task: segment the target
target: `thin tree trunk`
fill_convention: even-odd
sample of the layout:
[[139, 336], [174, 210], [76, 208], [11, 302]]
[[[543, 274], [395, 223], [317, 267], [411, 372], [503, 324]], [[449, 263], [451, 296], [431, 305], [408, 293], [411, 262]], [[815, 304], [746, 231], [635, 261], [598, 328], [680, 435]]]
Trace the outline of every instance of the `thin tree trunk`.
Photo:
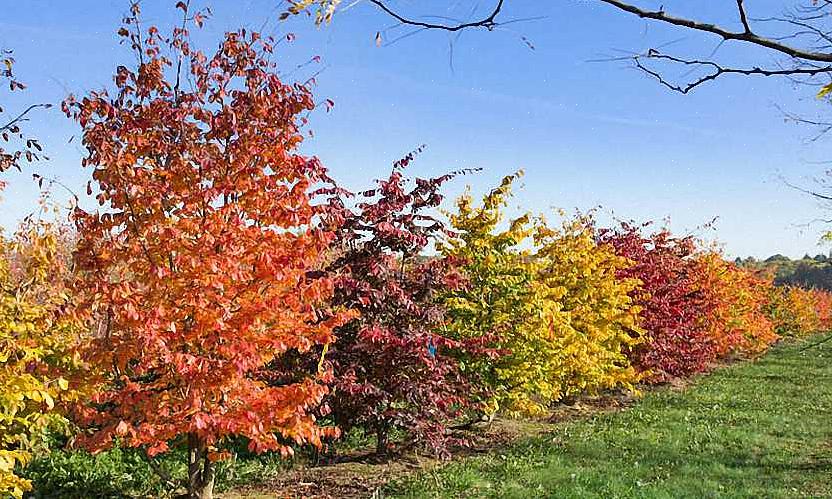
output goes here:
[[215, 476], [214, 462], [210, 460], [207, 452], [205, 452], [203, 459], [204, 461], [202, 475], [202, 491], [200, 499], [213, 499], [213, 492]]
[[376, 454], [380, 456], [384, 456], [388, 454], [389, 446], [389, 439], [388, 430], [386, 425], [381, 425], [377, 427], [376, 434], [377, 439]]
[[214, 475], [214, 465], [209, 459], [206, 446], [204, 441], [200, 440], [196, 434], [192, 433], [188, 435], [188, 495], [189, 499], [213, 499]]

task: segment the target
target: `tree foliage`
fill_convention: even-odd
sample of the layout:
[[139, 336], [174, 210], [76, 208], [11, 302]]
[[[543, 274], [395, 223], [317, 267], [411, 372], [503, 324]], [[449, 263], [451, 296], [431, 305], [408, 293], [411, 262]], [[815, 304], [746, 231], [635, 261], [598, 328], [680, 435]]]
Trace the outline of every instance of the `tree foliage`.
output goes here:
[[461, 172], [410, 182], [404, 177], [404, 170], [413, 159], [416, 151], [396, 163], [388, 178], [377, 181], [377, 187], [361, 192], [355, 208], [349, 208], [343, 196], [333, 200], [338, 226], [329, 272], [334, 276], [335, 288], [333, 304], [360, 312], [360, 316], [335, 330], [337, 338], [328, 355], [334, 370], [333, 392], [328, 399], [335, 422], [343, 431], [358, 427], [376, 436], [378, 453], [387, 453], [389, 435], [393, 429], [404, 431], [413, 443], [425, 445], [442, 456], [451, 440], [446, 427], [468, 404], [469, 386], [455, 358], [448, 355], [450, 349], [470, 351], [472, 346], [451, 339], [443, 334], [447, 321], [442, 295], [463, 288], [465, 284], [452, 258], [425, 255], [432, 242], [448, 231], [433, 212], [443, 198], [439, 191], [443, 184]]
[[[115, 74], [116, 92], [96, 91], [81, 99], [68, 99], [63, 108], [81, 125], [87, 155], [82, 162], [92, 169], [101, 209], [91, 212], [76, 209], [79, 311], [97, 328], [94, 339], [85, 347], [85, 359], [97, 369], [99, 386], [88, 404], [77, 407], [76, 418], [85, 429], [77, 441], [93, 451], [109, 447], [116, 437], [126, 446], [145, 448], [150, 457], [167, 451], [174, 445], [186, 445], [189, 452], [189, 491], [192, 496], [209, 497], [213, 486], [213, 462], [223, 456], [222, 445], [232, 435], [246, 438], [252, 451], [293, 452], [289, 442], [318, 444], [328, 430], [318, 427], [311, 412], [327, 392], [321, 373], [307, 371], [300, 381], [276, 386], [264, 379], [263, 367], [291, 351], [304, 352], [332, 341], [332, 329], [345, 320], [342, 313], [323, 319], [321, 313], [332, 292], [332, 280], [313, 276], [332, 235], [314, 226], [321, 211], [310, 192], [327, 174], [318, 161], [294, 152], [301, 140], [299, 115], [314, 108], [308, 88], [281, 82], [270, 60], [276, 41], [245, 30], [227, 33], [214, 54], [209, 56], [189, 45], [188, 28], [175, 28], [167, 39], [154, 27], [141, 30], [137, 3], [120, 33], [132, 46], [139, 62], [134, 70], [120, 65]], [[201, 24], [204, 18], [180, 3], [184, 20]], [[187, 78], [191, 83], [187, 91], [180, 83]]]
[[809, 290], [793, 286], [781, 286], [772, 288], [769, 299], [768, 311], [777, 333], [785, 336], [804, 337], [817, 331], [826, 329], [830, 327], [830, 309], [832, 297], [828, 292], [816, 290]]
[[635, 304], [631, 295], [641, 284], [636, 279], [619, 277], [618, 273], [630, 267], [631, 262], [617, 255], [611, 246], [597, 243], [595, 223], [587, 214], [564, 219], [561, 229], [552, 229], [540, 220], [534, 234], [537, 250], [534, 256], [540, 265], [539, 278], [547, 289], [552, 290], [562, 312], [567, 314], [568, 326], [558, 333], [562, 344], [561, 391], [565, 396], [575, 396], [607, 389], [625, 388], [632, 389], [639, 376], [630, 364], [627, 354], [643, 341], [644, 332], [640, 325], [639, 316], [640, 308]]
[[460, 198], [450, 221], [458, 234], [444, 245], [443, 254], [460, 260], [469, 285], [447, 297], [449, 311], [454, 320], [451, 329], [456, 338], [496, 337], [494, 345], [503, 355], [496, 359], [462, 358], [467, 369], [473, 370], [491, 391], [490, 410], [501, 409], [510, 414], [541, 413], [552, 403], [566, 397], [607, 388], [631, 388], [638, 377], [623, 353], [639, 341], [640, 330], [637, 324], [637, 309], [628, 295], [637, 285], [633, 279], [617, 279], [617, 272], [629, 264], [617, 256], [609, 248], [596, 245], [592, 226], [586, 218], [567, 220], [561, 229], [552, 229], [541, 221], [534, 222], [527, 214], [505, 223], [504, 214], [512, 184], [520, 174], [505, 177], [501, 184], [485, 196], [481, 206], [475, 207], [469, 194]]
[[71, 300], [62, 284], [68, 275], [68, 236], [66, 228], [56, 223], [29, 217], [12, 237], [0, 238], [0, 359], [0, 493], [18, 497], [30, 488], [30, 482], [15, 475], [15, 468], [24, 465], [31, 459], [32, 451], [45, 448], [49, 429], [66, 429], [66, 421], [55, 408], [57, 403], [72, 400], [74, 391], [70, 390], [68, 378], [78, 366], [74, 351], [80, 337], [80, 327], [61, 313]]
[[552, 341], [550, 332], [566, 322], [566, 318], [547, 295], [547, 291], [537, 280], [539, 265], [531, 256], [531, 250], [521, 248], [521, 244], [531, 237], [533, 229], [528, 214], [512, 220], [504, 227], [504, 210], [511, 192], [512, 184], [519, 174], [504, 177], [502, 184], [485, 195], [481, 206], [474, 206], [472, 198], [468, 193], [457, 200], [457, 211], [450, 215], [451, 226], [458, 234], [442, 245], [443, 256], [461, 260], [468, 286], [448, 295], [446, 301], [452, 321], [448, 332], [455, 338], [462, 340], [493, 337], [500, 338], [493, 343], [503, 354], [495, 361], [462, 355], [461, 360], [466, 370], [474, 373], [490, 391], [487, 411], [494, 412], [500, 409], [513, 413], [532, 413], [542, 411], [545, 405], [561, 396], [558, 380], [550, 375], [558, 368], [559, 346]]
[[666, 229], [648, 233], [649, 223], [641, 226], [630, 223], [622, 223], [619, 227], [602, 230], [599, 235], [600, 243], [612, 245], [617, 254], [634, 262], [632, 266], [619, 272], [620, 278], [636, 278], [643, 284], [631, 294], [641, 308], [642, 327], [647, 331], [646, 341], [632, 351], [632, 361], [641, 370], [651, 372], [654, 379], [663, 379], [666, 375], [681, 376], [704, 370], [710, 362], [716, 358], [717, 347], [710, 333], [710, 320], [713, 304], [705, 292], [697, 286], [696, 266], [693, 260], [696, 249], [695, 240], [691, 237], [676, 238]]
[[712, 304], [709, 322], [716, 355], [722, 357], [732, 353], [758, 354], [764, 351], [779, 338], [770, 319], [765, 313], [772, 287], [772, 283], [745, 269], [739, 268], [734, 264], [725, 260], [721, 255], [715, 252], [707, 252], [696, 257], [696, 268], [697, 287]]
[[[64, 319], [61, 312], [70, 300], [63, 286], [68, 274], [67, 260], [68, 236], [65, 226], [31, 215], [20, 226], [17, 232], [10, 237], [0, 231], [0, 388], [0, 494], [21, 497], [31, 486], [29, 481], [18, 476], [14, 470], [31, 460], [33, 450], [45, 446], [47, 428], [66, 423], [56, 410], [56, 401], [71, 399], [67, 377], [75, 366], [72, 350], [77, 341], [78, 330], [72, 322]], [[42, 158], [40, 142], [23, 131], [23, 123], [35, 108], [50, 106], [35, 104], [11, 114], [10, 118], [0, 122], [0, 174], [12, 168], [20, 170], [23, 162], [32, 162]], [[23, 90], [27, 87], [14, 74], [15, 61], [10, 50], [0, 49], [0, 83], [11, 92]], [[0, 193], [5, 188], [5, 181], [0, 178]], [[0, 114], [7, 112], [0, 101]]]

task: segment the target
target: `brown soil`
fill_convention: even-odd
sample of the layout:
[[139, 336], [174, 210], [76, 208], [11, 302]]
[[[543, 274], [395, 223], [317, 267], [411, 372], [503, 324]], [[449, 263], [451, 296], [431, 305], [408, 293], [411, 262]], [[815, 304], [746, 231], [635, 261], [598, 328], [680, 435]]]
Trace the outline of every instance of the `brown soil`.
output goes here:
[[[301, 498], [327, 499], [379, 498], [379, 492], [389, 481], [441, 465], [436, 459], [410, 452], [382, 460], [369, 453], [356, 451], [340, 457], [339, 462], [320, 466], [298, 467], [285, 473], [281, 477], [219, 495], [223, 499]], [[585, 397], [557, 407], [545, 418], [539, 420], [497, 419], [489, 423], [479, 423], [465, 433], [471, 445], [464, 448], [454, 449], [452, 459], [458, 459], [468, 456], [499, 451], [520, 440], [541, 435], [552, 430], [552, 424], [589, 417], [600, 413], [620, 410], [634, 403], [634, 396], [617, 394], [592, 397]]]

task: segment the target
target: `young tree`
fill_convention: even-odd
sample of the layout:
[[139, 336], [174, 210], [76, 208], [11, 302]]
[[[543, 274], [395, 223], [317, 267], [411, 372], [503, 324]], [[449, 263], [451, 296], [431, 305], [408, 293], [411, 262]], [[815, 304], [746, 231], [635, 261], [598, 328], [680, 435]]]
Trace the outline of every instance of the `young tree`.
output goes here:
[[301, 140], [299, 115], [314, 108], [311, 94], [304, 85], [282, 83], [271, 60], [276, 41], [245, 30], [227, 33], [211, 57], [189, 45], [188, 23], [202, 24], [205, 12], [190, 12], [186, 2], [178, 2], [184, 22], [165, 39], [156, 27], [140, 28], [137, 2], [120, 32], [138, 57], [137, 69], [117, 68], [114, 95], [104, 90], [65, 102], [63, 109], [81, 125], [87, 155], [82, 164], [92, 168], [101, 209], [89, 213], [78, 208], [74, 214], [79, 240], [75, 260], [80, 274], [77, 286], [81, 311], [99, 327], [85, 351], [85, 358], [97, 369], [99, 386], [88, 404], [78, 407], [75, 416], [85, 429], [77, 443], [95, 451], [109, 447], [116, 438], [129, 447], [142, 447], [151, 458], [179, 444], [188, 447], [188, 492], [191, 497], [211, 498], [214, 478], [214, 461], [223, 457], [222, 443], [232, 435], [246, 438], [252, 451], [292, 452], [290, 442], [318, 444], [328, 431], [317, 426], [312, 411], [328, 391], [320, 372], [305, 372], [298, 381], [275, 386], [264, 376], [263, 367], [291, 351], [303, 352], [332, 341], [332, 330], [346, 318], [340, 313], [322, 319], [321, 310], [332, 291], [332, 280], [314, 275], [332, 235], [315, 226], [321, 211], [310, 192], [327, 174], [319, 162], [294, 152]]
[[462, 350], [483, 356], [482, 350], [448, 338], [443, 332], [448, 321], [442, 296], [465, 286], [452, 258], [426, 255], [435, 241], [449, 233], [445, 226], [432, 212], [442, 201], [440, 186], [462, 172], [455, 172], [432, 179], [416, 179], [412, 184], [404, 176], [404, 170], [421, 149], [396, 162], [388, 179], [377, 181], [378, 187], [359, 193], [360, 202], [348, 209], [344, 198], [333, 199], [339, 221], [332, 263], [327, 267], [335, 282], [334, 305], [359, 311], [361, 316], [338, 328], [327, 358], [332, 363], [334, 374], [333, 391], [327, 399], [336, 425], [344, 431], [357, 427], [376, 436], [378, 455], [387, 454], [391, 429], [403, 430], [413, 443], [424, 445], [439, 455], [447, 455], [448, 444], [453, 442], [446, 425], [467, 407], [471, 388], [449, 350]]
[[762, 279], [751, 272], [723, 259], [721, 254], [714, 252], [707, 252], [697, 256], [695, 262], [696, 270], [693, 274], [696, 279], [696, 287], [701, 290], [712, 304], [711, 315], [709, 322], [717, 356], [721, 357], [731, 353], [758, 354], [765, 351], [779, 337], [774, 331], [773, 325], [765, 313], [765, 308], [768, 303], [771, 285], [771, 281]]
[[528, 214], [511, 220], [504, 226], [504, 209], [511, 194], [511, 185], [522, 173], [518, 173], [504, 178], [500, 185], [485, 196], [481, 206], [474, 206], [471, 196], [466, 194], [457, 200], [457, 209], [450, 217], [452, 229], [458, 234], [441, 245], [443, 255], [460, 261], [468, 286], [447, 295], [446, 301], [452, 321], [448, 332], [458, 340], [495, 338], [493, 345], [503, 354], [496, 360], [459, 355], [467, 370], [475, 373], [490, 395], [483, 401], [487, 412], [492, 414], [500, 410], [512, 415], [542, 413], [549, 403], [562, 397], [561, 380], [557, 377], [564, 349], [556, 340], [559, 331], [568, 326], [568, 316], [556, 305], [561, 293], [554, 296], [537, 278], [540, 266], [529, 248], [520, 245], [528, 243], [534, 231]]
[[713, 304], [702, 290], [697, 288], [693, 258], [696, 248], [693, 237], [676, 238], [666, 229], [650, 234], [643, 233], [647, 224], [639, 226], [623, 222], [619, 228], [599, 230], [599, 242], [613, 246], [617, 254], [634, 262], [632, 266], [617, 272], [620, 278], [638, 278], [643, 285], [631, 294], [641, 308], [642, 327], [646, 330], [646, 341], [632, 351], [632, 361], [641, 371], [650, 371], [653, 379], [662, 380], [666, 375], [681, 376], [704, 370], [716, 357], [717, 348], [711, 335], [709, 321]]
[[568, 397], [608, 389], [632, 389], [640, 377], [629, 361], [628, 354], [644, 340], [639, 318], [640, 308], [631, 296], [637, 292], [640, 283], [637, 279], [622, 277], [618, 273], [629, 268], [633, 263], [616, 254], [611, 246], [597, 243], [595, 224], [590, 215], [578, 215], [564, 220], [560, 229], [551, 228], [541, 220], [536, 227], [534, 237], [537, 248], [535, 256], [540, 265], [539, 277], [547, 288], [558, 291], [560, 309], [568, 315], [569, 327], [562, 330], [563, 362], [560, 375], [562, 380], [561, 393]]
[[67, 377], [78, 366], [72, 349], [78, 344], [80, 331], [78, 324], [66, 318], [62, 311], [71, 302], [63, 285], [68, 276], [69, 239], [66, 226], [29, 216], [12, 237], [0, 236], [0, 387], [0, 494], [20, 497], [32, 487], [29, 481], [15, 475], [15, 468], [27, 464], [34, 450], [46, 447], [47, 429], [65, 428], [66, 421], [57, 410], [56, 403], [73, 400]]

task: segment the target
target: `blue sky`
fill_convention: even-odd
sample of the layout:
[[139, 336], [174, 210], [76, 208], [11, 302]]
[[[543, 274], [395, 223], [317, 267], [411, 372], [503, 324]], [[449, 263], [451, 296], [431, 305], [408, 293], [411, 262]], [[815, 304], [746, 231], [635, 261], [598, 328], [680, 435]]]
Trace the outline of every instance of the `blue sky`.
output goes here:
[[[547, 15], [545, 20], [512, 24], [511, 31], [467, 32], [454, 39], [443, 33], [420, 33], [383, 48], [374, 46], [375, 32], [392, 24], [369, 5], [358, 4], [321, 30], [300, 17], [281, 24], [275, 21], [280, 10], [277, 0], [213, 0], [214, 17], [197, 38], [211, 48], [223, 31], [241, 26], [297, 35], [297, 41], [279, 52], [279, 62], [288, 78], [302, 77], [322, 68], [315, 91], [318, 99], [331, 98], [336, 104], [332, 112], [316, 111], [310, 118], [315, 137], [304, 145], [304, 152], [318, 155], [339, 181], [356, 190], [389, 170], [390, 163], [422, 142], [429, 148], [413, 166], [413, 175], [427, 176], [462, 167], [482, 167], [484, 172], [455, 182], [447, 192], [455, 196], [469, 183], [476, 194], [486, 191], [504, 175], [522, 167], [527, 175], [513, 203], [541, 213], [552, 207], [587, 209], [601, 204], [604, 213], [641, 220], [670, 218], [673, 229], [683, 233], [719, 216], [716, 233], [729, 255], [767, 256], [776, 252], [792, 256], [829, 251], [817, 243], [823, 225], [804, 225], [823, 214], [814, 201], [784, 185], [779, 176], [805, 183], [828, 167], [818, 163], [830, 157], [828, 139], [809, 143], [813, 131], [785, 121], [778, 107], [807, 115], [823, 115], [827, 105], [814, 99], [812, 90], [773, 79], [726, 78], [686, 96], [671, 93], [624, 63], [592, 61], [669, 43], [666, 50], [706, 56], [697, 47], [715, 48], [717, 41], [646, 23], [589, 0], [508, 0], [505, 19]], [[128, 2], [120, 0], [6, 0], [0, 20], [0, 45], [15, 49], [18, 76], [30, 85], [24, 100], [58, 102], [68, 94], [109, 86], [115, 65], [133, 61], [114, 33]], [[74, 126], [55, 109], [38, 114], [30, 126], [51, 153], [51, 161], [33, 167], [82, 193], [90, 172], [80, 167], [81, 151]], [[38, 191], [27, 175], [14, 175], [0, 205], [0, 223], [8, 227], [32, 209]], [[664, 1], [665, 9], [734, 24], [733, 12], [713, 2], [688, 2]], [[470, 2], [399, 0], [393, 3], [408, 13], [439, 12], [461, 15], [447, 5], [474, 5]], [[165, 27], [174, 21], [173, 0], [144, 0], [146, 21]], [[758, 53], [721, 48], [720, 54], [742, 64]], [[770, 12], [780, 9], [784, 2], [759, 1], [750, 6]], [[293, 69], [316, 54], [323, 59], [319, 68]], [[519, 39], [524, 34], [536, 47], [531, 51]], [[24, 104], [17, 97], [8, 108]]]

